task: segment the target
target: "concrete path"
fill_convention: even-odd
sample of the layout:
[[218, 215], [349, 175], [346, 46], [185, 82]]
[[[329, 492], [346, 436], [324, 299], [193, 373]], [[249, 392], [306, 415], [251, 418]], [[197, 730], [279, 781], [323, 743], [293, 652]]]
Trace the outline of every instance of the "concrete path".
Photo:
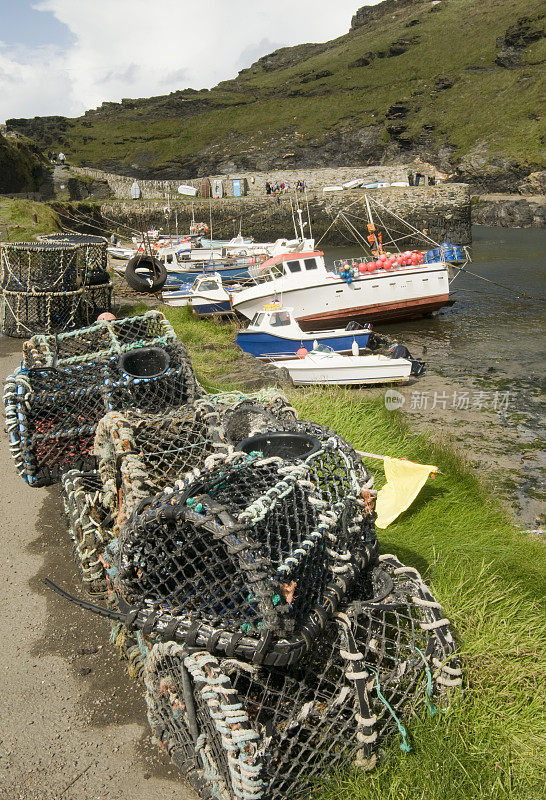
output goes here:
[[[79, 582], [60, 500], [59, 486], [32, 490], [16, 474], [8, 450], [7, 437], [0, 433], [0, 458], [2, 481], [2, 501], [0, 517], [0, 609], [0, 799], [5, 800], [196, 800], [195, 794], [165, 756], [150, 741], [150, 731], [146, 721], [143, 689], [129, 678], [108, 640], [109, 624], [52, 594], [42, 583], [47, 576], [73, 593], [78, 593]], [[22, 342], [0, 337], [0, 376], [2, 380], [19, 365]]]

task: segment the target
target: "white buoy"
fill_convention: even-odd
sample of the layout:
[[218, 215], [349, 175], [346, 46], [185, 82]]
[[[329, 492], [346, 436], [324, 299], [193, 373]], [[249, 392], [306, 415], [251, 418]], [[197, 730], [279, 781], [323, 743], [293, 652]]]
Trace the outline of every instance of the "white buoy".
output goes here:
[[319, 345], [318, 340], [316, 339], [314, 339], [313, 344], [313, 349], [316, 350], [318, 349]]
[[352, 347], [351, 348], [353, 356], [359, 356], [359, 346], [356, 340], [357, 339], [353, 339]]

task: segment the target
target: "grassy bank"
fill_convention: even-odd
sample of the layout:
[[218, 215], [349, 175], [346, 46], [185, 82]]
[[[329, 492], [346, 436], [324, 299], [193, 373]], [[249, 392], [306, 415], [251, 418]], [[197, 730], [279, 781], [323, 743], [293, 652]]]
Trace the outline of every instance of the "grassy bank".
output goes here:
[[34, 240], [36, 236], [62, 230], [58, 216], [49, 205], [25, 199], [13, 199], [5, 197], [0, 197], [0, 241], [6, 241], [10, 242]]
[[[320, 795], [321, 800], [475, 800], [483, 798], [522, 800], [538, 800], [542, 795], [545, 744], [541, 713], [541, 689], [546, 679], [546, 639], [543, 622], [544, 578], [546, 562], [544, 547], [513, 525], [480, 480], [446, 441], [439, 443], [426, 435], [412, 433], [402, 415], [385, 410], [381, 392], [334, 389], [293, 389], [289, 397], [302, 416], [331, 426], [359, 449], [437, 465], [443, 473], [427, 484], [411, 508], [379, 536], [383, 552], [392, 552], [424, 574], [456, 629], [465, 675], [463, 690], [454, 697], [449, 708], [433, 718], [416, 716], [408, 722], [413, 752], [402, 754], [396, 736], [379, 767], [373, 773], [356, 772], [333, 778]], [[184, 309], [167, 309], [167, 315], [192, 356], [198, 376], [205, 385], [225, 389], [233, 386], [222, 384], [222, 375], [239, 357], [233, 342], [234, 327], [207, 320], [199, 322]], [[370, 460], [368, 465], [379, 485], [383, 479], [381, 462]]]
[[[544, 578], [546, 561], [543, 545], [528, 538], [499, 511], [496, 502], [446, 441], [439, 445], [427, 436], [412, 434], [401, 414], [386, 411], [382, 399], [367, 399], [365, 392], [330, 390], [297, 390], [290, 396], [302, 416], [330, 425], [358, 448], [438, 465], [443, 473], [427, 485], [411, 508], [379, 536], [383, 552], [392, 552], [423, 573], [456, 629], [465, 675], [463, 691], [453, 698], [450, 708], [436, 717], [409, 720], [412, 753], [403, 755], [394, 741], [378, 769], [368, 775], [357, 772], [331, 781], [321, 800], [378, 800], [447, 800], [481, 798], [536, 800], [541, 797], [545, 767], [542, 692], [546, 675], [546, 639], [543, 623]], [[382, 481], [380, 462], [370, 461], [368, 467]]]

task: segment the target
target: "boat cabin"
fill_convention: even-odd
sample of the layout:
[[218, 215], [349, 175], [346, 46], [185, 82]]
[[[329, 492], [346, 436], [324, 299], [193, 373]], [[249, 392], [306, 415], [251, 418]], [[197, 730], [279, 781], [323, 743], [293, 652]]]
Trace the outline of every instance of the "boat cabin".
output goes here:
[[300, 273], [306, 273], [318, 271], [325, 271], [324, 254], [320, 251], [313, 251], [305, 253], [288, 253], [277, 255], [269, 259], [262, 264], [259, 271], [259, 277], [265, 280], [269, 280], [286, 275], [288, 276]]

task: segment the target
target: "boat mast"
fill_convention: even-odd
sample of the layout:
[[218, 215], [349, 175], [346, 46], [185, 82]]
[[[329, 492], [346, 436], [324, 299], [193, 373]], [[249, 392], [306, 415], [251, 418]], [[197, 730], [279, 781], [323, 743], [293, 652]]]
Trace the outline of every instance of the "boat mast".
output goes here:
[[364, 194], [365, 199], [369, 221], [367, 227], [369, 233], [368, 237], [368, 241], [371, 246], [371, 240], [373, 239], [377, 256], [382, 252], [382, 244], [377, 235], [370, 204], [369, 200], [368, 195]]

